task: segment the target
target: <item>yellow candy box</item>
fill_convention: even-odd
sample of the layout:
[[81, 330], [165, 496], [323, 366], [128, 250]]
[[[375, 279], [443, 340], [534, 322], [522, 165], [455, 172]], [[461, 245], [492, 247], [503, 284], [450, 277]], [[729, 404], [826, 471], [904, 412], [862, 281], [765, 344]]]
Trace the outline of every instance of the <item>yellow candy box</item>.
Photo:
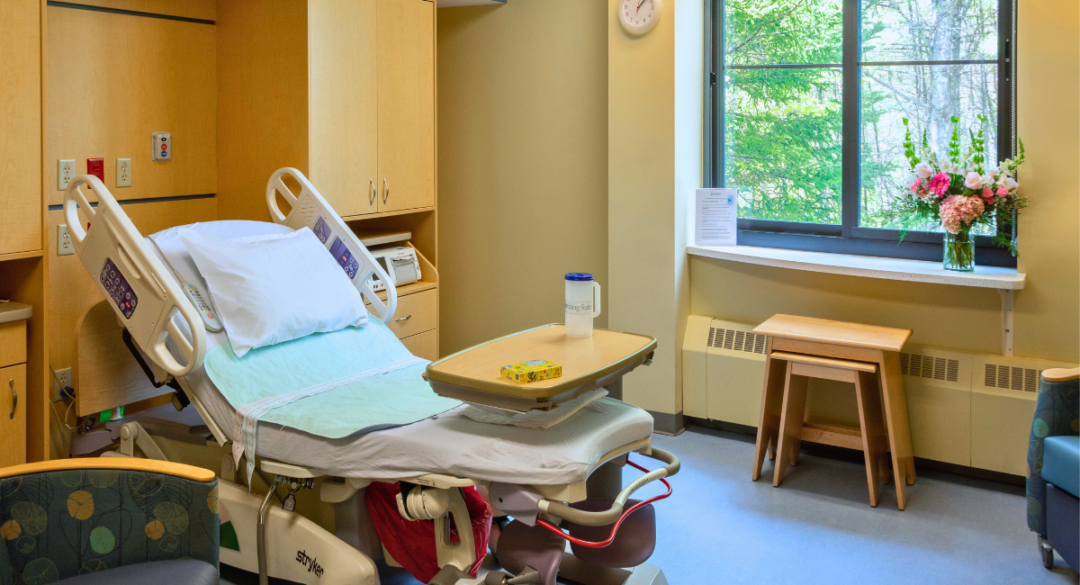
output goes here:
[[554, 378], [561, 377], [562, 373], [562, 366], [543, 360], [533, 360], [504, 366], [500, 369], [500, 375], [510, 381], [521, 384]]

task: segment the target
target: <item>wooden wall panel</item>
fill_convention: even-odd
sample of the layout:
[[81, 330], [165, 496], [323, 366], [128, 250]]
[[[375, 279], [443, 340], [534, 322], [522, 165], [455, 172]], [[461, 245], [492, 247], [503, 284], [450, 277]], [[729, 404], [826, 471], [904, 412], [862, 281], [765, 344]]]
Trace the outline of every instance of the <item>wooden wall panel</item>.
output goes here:
[[64, 0], [68, 3], [124, 10], [207, 20], [214, 20], [216, 16], [216, 0]]
[[[215, 193], [217, 189], [216, 116], [216, 29], [212, 25], [50, 6], [47, 11], [49, 68], [47, 188], [50, 205], [62, 202], [62, 192], [56, 189], [57, 160], [74, 158], [78, 174], [86, 171], [86, 158], [105, 157], [105, 184], [118, 200]], [[158, 131], [171, 131], [174, 153], [172, 161], [154, 162], [151, 158], [151, 133]], [[132, 188], [116, 188], [116, 158], [132, 158]]]
[[307, 9], [306, 2], [291, 0], [229, 0], [219, 3], [217, 20], [218, 162], [218, 195], [220, 219], [247, 219], [269, 221], [269, 214], [265, 202], [265, 188], [270, 175], [279, 168], [289, 166], [308, 174], [308, 158]]
[[41, 50], [40, 5], [38, 0], [2, 0], [0, 4], [0, 21], [2, 28], [0, 35], [0, 96], [0, 186], [0, 255], [41, 249], [41, 96]]
[[[49, 264], [49, 274], [50, 284], [48, 294], [49, 330], [49, 359], [54, 369], [74, 367], [77, 360], [77, 328], [80, 318], [96, 303], [103, 299], [92, 278], [75, 255], [51, 257]], [[189, 200], [130, 204], [122, 206], [138, 230], [145, 236], [167, 228], [202, 221], [211, 221], [217, 218], [217, 203], [214, 198]], [[56, 238], [57, 225], [64, 222], [61, 211], [49, 211], [49, 233], [51, 238]]]

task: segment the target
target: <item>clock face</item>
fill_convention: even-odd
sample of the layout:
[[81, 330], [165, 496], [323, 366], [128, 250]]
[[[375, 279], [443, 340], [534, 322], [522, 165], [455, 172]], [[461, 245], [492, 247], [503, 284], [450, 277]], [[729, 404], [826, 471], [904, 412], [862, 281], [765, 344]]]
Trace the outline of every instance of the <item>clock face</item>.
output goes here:
[[625, 29], [634, 34], [642, 34], [652, 29], [660, 18], [662, 0], [620, 0], [618, 7], [620, 21]]

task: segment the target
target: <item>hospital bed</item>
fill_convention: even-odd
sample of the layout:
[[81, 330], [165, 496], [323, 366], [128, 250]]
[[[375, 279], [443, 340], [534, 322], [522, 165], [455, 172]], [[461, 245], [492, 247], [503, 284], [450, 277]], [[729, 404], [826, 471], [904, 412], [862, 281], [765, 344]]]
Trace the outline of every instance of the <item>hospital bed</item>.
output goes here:
[[[470, 525], [460, 488], [484, 485], [501, 503], [498, 507], [527, 525], [606, 527], [627, 517], [629, 497], [644, 486], [678, 473], [678, 458], [651, 445], [652, 420], [649, 413], [621, 401], [621, 377], [649, 359], [640, 352], [582, 382], [581, 390], [605, 385], [614, 396], [592, 402], [561, 423], [546, 429], [487, 424], [463, 416], [466, 404], [415, 423], [330, 439], [283, 425], [258, 424], [258, 442], [243, 456], [270, 487], [261, 495], [227, 455], [221, 457], [219, 493], [223, 524], [230, 523], [236, 535], [222, 541], [221, 563], [259, 573], [262, 584], [271, 576], [302, 583], [379, 583], [374, 560], [382, 551], [369, 543], [371, 530], [362, 499], [364, 488], [374, 482], [402, 482], [411, 488], [398, 497], [399, 512], [408, 520], [434, 520], [439, 573], [434, 583], [554, 583], [554, 574], [541, 575], [531, 566], [516, 576], [497, 571], [475, 580], [464, 573], [476, 560], [471, 533], [463, 529], [456, 544], [449, 539], [450, 525]], [[230, 443], [239, 440], [235, 408], [219, 390], [202, 365], [207, 352], [226, 341], [225, 331], [211, 332], [184, 287], [202, 281], [193, 263], [177, 262], [176, 238], [144, 238], [98, 178], [84, 174], [71, 182], [65, 194], [64, 212], [76, 253], [106, 296], [132, 353], [156, 386], [171, 386], [178, 409], [189, 404], [198, 412], [213, 439], [205, 447], [227, 454]], [[346, 272], [376, 317], [385, 323], [394, 317], [397, 290], [382, 268], [301, 172], [287, 168], [272, 174], [265, 195], [273, 222], [216, 222], [207, 228], [223, 237], [233, 238], [309, 228], [335, 237], [355, 261]], [[558, 566], [559, 575], [584, 583], [664, 584], [663, 572], [646, 562], [634, 567], [589, 566], [567, 550]], [[138, 421], [122, 425], [120, 450], [109, 455], [166, 459], [165, 451]], [[318, 486], [318, 499], [334, 506], [334, 532], [287, 508], [292, 494]], [[654, 458], [664, 464], [622, 487], [622, 469], [632, 452]], [[603, 509], [587, 510], [573, 505], [595, 495], [607, 496]], [[485, 394], [469, 388], [465, 393], [475, 406], [484, 407]], [[385, 301], [373, 291], [371, 276], [385, 282]], [[276, 491], [282, 485], [291, 495], [278, 506]], [[505, 396], [492, 394], [492, 408], [505, 407]], [[418, 375], [403, 384], [428, 384]], [[561, 393], [569, 401], [581, 391]], [[279, 200], [289, 204], [288, 213], [281, 211]], [[84, 188], [97, 198], [92, 206]]]

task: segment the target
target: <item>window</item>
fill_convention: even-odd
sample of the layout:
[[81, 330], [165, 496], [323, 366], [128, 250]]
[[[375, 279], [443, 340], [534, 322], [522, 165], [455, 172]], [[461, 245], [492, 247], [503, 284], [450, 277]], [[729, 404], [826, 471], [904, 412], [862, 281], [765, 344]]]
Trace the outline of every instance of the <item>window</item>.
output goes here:
[[[941, 226], [890, 215], [891, 203], [910, 174], [903, 153], [904, 118], [910, 118], [913, 129], [926, 130], [931, 146], [944, 154], [952, 131], [951, 116], [961, 117], [962, 128], [984, 129], [990, 155], [999, 160], [1013, 156], [1013, 29], [1015, 0], [708, 0], [707, 56], [706, 185], [739, 189], [739, 244], [931, 260], [941, 260]], [[977, 237], [978, 263], [1015, 267], [1015, 257], [991, 243], [992, 232]], [[1013, 227], [1001, 222], [997, 230], [1011, 234]]]

